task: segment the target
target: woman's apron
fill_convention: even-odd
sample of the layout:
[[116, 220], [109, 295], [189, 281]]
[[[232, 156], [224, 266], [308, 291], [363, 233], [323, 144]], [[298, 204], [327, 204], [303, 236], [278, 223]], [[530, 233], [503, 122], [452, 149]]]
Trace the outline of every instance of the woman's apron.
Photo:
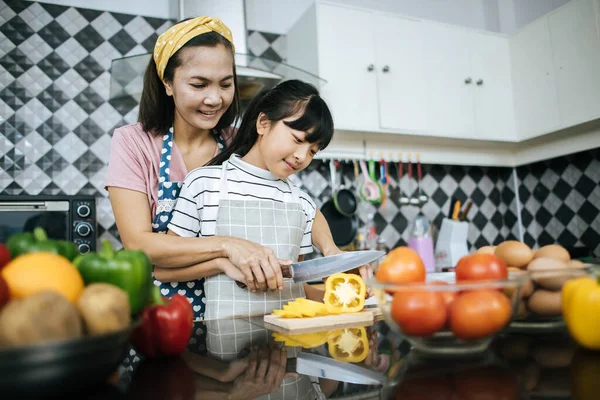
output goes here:
[[[173, 138], [173, 132], [171, 127], [168, 132], [163, 136], [159, 173], [158, 194], [157, 192], [158, 203], [156, 213], [152, 222], [152, 230], [156, 233], [166, 233], [167, 229], [183, 183], [170, 180], [170, 164], [172, 156]], [[161, 282], [155, 279], [153, 283], [161, 288], [161, 294], [165, 297], [170, 297], [176, 294], [180, 294], [188, 298], [193, 308], [195, 319], [203, 319], [205, 307], [204, 278], [186, 282]], [[215, 135], [220, 152], [224, 149], [225, 145], [220, 135]]]
[[[279, 309], [289, 301], [305, 296], [303, 285], [295, 283], [290, 279], [284, 279], [284, 291], [262, 292], [253, 293], [246, 289], [239, 288], [234, 280], [222, 273], [206, 278], [204, 285], [206, 296], [205, 322], [207, 327], [207, 353], [211, 356], [224, 361], [234, 361], [242, 349], [250, 347], [254, 343], [264, 343], [264, 329], [250, 324], [247, 319], [233, 318], [267, 314], [275, 309]], [[219, 202], [216, 224], [216, 235], [240, 238], [254, 242], [273, 249], [277, 258], [297, 261], [306, 225], [306, 216], [301, 205], [298, 188], [288, 183], [291, 192], [285, 202], [278, 202], [270, 200], [229, 200], [227, 186], [227, 167], [230, 162], [224, 162], [221, 170]], [[285, 379], [279, 392], [260, 398], [285, 399], [314, 398], [313, 388], [309, 378], [304, 375]]]
[[[171, 127], [163, 137], [159, 170], [158, 194], [157, 192], [158, 203], [156, 212], [152, 222], [152, 231], [156, 233], [166, 233], [183, 182], [170, 181], [170, 163], [172, 158], [173, 138], [173, 128]], [[202, 319], [204, 312], [205, 296], [203, 290], [204, 278], [187, 282], [161, 282], [155, 279], [153, 283], [161, 288], [161, 294], [165, 297], [170, 297], [178, 293], [187, 297], [193, 307], [195, 319]], [[129, 353], [121, 365], [120, 376], [121, 385], [128, 385], [134, 370], [140, 359], [134, 349], [130, 348]], [[205, 353], [206, 334], [202, 324], [196, 324], [188, 346], [191, 351]], [[215, 136], [220, 153], [225, 149], [225, 143], [219, 134]]]

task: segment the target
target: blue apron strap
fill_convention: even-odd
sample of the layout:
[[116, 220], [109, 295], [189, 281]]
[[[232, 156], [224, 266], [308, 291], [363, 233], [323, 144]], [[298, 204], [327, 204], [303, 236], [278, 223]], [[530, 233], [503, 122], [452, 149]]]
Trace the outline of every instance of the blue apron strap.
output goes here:
[[[170, 181], [170, 164], [172, 156], [173, 138], [173, 128], [171, 127], [168, 132], [163, 135], [163, 143], [161, 153], [161, 157], [159, 171], [159, 183], [162, 183]], [[158, 200], [161, 200], [164, 195], [164, 193], [159, 192]]]

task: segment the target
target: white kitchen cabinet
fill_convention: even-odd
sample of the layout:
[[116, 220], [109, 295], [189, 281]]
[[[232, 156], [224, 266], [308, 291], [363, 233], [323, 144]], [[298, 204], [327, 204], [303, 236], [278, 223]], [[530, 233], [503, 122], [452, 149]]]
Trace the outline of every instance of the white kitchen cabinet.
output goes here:
[[561, 8], [548, 16], [548, 21], [552, 51], [560, 120], [561, 127], [568, 127], [600, 117], [600, 41], [596, 10], [597, 5], [595, 0], [573, 0]]
[[433, 126], [433, 131], [447, 137], [475, 137], [475, 124], [473, 98], [473, 74], [470, 61], [469, 34], [467, 30], [441, 24], [425, 22], [423, 26], [424, 44], [424, 67], [427, 86], [428, 110]]
[[354, 9], [323, 4], [319, 5], [317, 14], [319, 75], [327, 81], [321, 90], [322, 94], [332, 111], [336, 128], [352, 130], [375, 130], [379, 128], [379, 118], [376, 69], [375, 71], [375, 37], [371, 23], [372, 13]]
[[475, 133], [485, 139], [517, 141], [517, 139], [512, 88], [509, 41], [505, 38], [482, 33], [471, 33], [470, 38], [471, 58], [472, 84], [473, 100], [475, 119]]
[[514, 104], [517, 133], [519, 140], [524, 140], [552, 132], [560, 127], [559, 111], [550, 33], [547, 17], [542, 17], [525, 27], [510, 39], [511, 64]]
[[431, 131], [432, 127], [428, 112], [428, 89], [426, 85], [426, 72], [423, 51], [423, 30], [421, 22], [393, 16], [381, 15], [374, 15], [373, 22], [375, 34], [374, 43], [376, 51], [376, 63], [379, 115], [379, 124], [381, 128], [405, 132]]

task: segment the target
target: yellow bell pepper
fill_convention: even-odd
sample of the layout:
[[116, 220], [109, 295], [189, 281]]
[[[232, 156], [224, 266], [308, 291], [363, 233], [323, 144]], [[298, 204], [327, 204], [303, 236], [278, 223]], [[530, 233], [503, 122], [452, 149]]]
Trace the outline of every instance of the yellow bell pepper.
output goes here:
[[329, 276], [326, 282], [326, 288], [324, 298], [324, 302], [327, 308], [330, 313], [342, 313], [357, 312], [362, 310], [364, 306], [366, 291], [366, 287], [364, 282], [360, 276], [353, 274], [340, 273]]
[[358, 328], [349, 328], [331, 331], [328, 336], [328, 350], [333, 359], [344, 362], [356, 363], [364, 361], [366, 358], [370, 349], [366, 330], [363, 326]]
[[600, 350], [600, 282], [590, 277], [583, 277], [567, 281], [563, 286], [562, 291], [562, 311], [565, 322], [570, 334], [577, 343], [581, 346], [591, 350]]

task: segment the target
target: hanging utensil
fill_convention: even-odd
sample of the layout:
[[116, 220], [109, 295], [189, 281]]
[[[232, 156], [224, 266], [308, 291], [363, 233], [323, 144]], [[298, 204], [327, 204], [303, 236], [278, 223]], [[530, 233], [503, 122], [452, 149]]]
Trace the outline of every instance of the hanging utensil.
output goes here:
[[[341, 186], [337, 189], [333, 189], [333, 198], [336, 209], [344, 216], [352, 216], [357, 212], [358, 202], [353, 192], [348, 185]], [[336, 161], [333, 166], [337, 169], [338, 166], [341, 166], [341, 170], [342, 172], [341, 177], [343, 180], [343, 164]], [[336, 173], [334, 170], [334, 176]], [[340, 183], [341, 185], [341, 178]]]
[[418, 195], [419, 205], [421, 206], [427, 202], [428, 198], [428, 196], [422, 193], [421, 187], [422, 173], [422, 168], [420, 160], [420, 153], [417, 153], [417, 175]]
[[399, 153], [398, 172], [398, 186], [400, 199], [400, 203], [401, 205], [405, 205], [409, 204], [409, 200], [407, 196], [402, 196], [402, 190], [401, 190], [403, 174], [403, 168], [402, 153]]
[[363, 181], [360, 187], [359, 191], [362, 199], [370, 202], [374, 203], [378, 202], [381, 195], [379, 186], [375, 181], [370, 178], [365, 161], [361, 159], [360, 164], [361, 171], [363, 175]]
[[382, 158], [381, 157], [380, 164], [380, 177], [382, 190], [381, 203], [381, 207], [385, 207], [387, 200], [387, 187], [389, 180], [387, 174], [387, 165], [386, 161]]
[[[409, 178], [409, 182], [412, 181], [413, 177], [412, 166], [412, 158], [410, 153], [409, 152], [408, 159], [408, 168]], [[419, 199], [412, 194], [409, 200], [409, 201], [411, 205], [419, 205]]]

